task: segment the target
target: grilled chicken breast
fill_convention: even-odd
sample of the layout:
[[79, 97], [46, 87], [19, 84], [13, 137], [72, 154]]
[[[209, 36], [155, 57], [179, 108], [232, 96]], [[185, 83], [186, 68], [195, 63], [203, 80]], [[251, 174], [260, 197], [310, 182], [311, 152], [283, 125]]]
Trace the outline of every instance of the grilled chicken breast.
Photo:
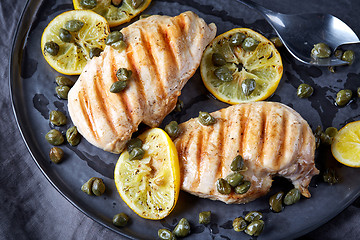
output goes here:
[[[138, 129], [138, 125], [142, 122], [151, 127], [156, 127], [161, 123], [164, 117], [174, 109], [181, 90], [188, 80], [195, 72], [199, 65], [203, 51], [208, 44], [216, 35], [216, 28], [215, 24], [206, 25], [205, 21], [192, 12], [185, 12], [176, 17], [160, 16], [155, 15], [138, 21], [121, 30], [127, 45], [126, 50], [119, 51], [107, 45], [101, 55], [89, 61], [76, 83], [69, 92], [68, 99], [68, 105], [69, 113], [74, 124], [82, 135], [92, 144], [107, 151], [115, 153], [120, 153], [131, 136]], [[132, 75], [125, 90], [119, 93], [110, 93], [110, 87], [117, 80], [116, 73], [119, 68], [125, 68], [132, 71]]]
[[[202, 197], [222, 201], [226, 203], [246, 203], [266, 194], [272, 185], [272, 177], [281, 176], [291, 180], [294, 186], [299, 189], [304, 197], [310, 197], [308, 186], [312, 177], [319, 173], [314, 164], [315, 140], [313, 133], [306, 121], [294, 110], [282, 104], [273, 102], [255, 102], [235, 105], [215, 112], [211, 114], [216, 120], [216, 124], [209, 126], [204, 126], [195, 118], [179, 125], [181, 132], [175, 143], [179, 157], [182, 180], [182, 189], [192, 194]], [[246, 180], [251, 181], [251, 186], [248, 192], [241, 195], [233, 192], [228, 195], [221, 194], [217, 191], [216, 182], [219, 178], [224, 178], [232, 172], [230, 168], [231, 162], [237, 155], [241, 155], [244, 159], [246, 171], [241, 172]]]

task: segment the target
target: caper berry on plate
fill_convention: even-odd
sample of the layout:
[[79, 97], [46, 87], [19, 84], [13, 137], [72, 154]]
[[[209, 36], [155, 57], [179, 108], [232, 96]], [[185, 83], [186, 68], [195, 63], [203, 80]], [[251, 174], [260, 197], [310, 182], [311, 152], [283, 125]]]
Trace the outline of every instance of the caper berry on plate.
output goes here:
[[230, 167], [231, 170], [234, 171], [240, 171], [244, 169], [244, 158], [243, 160], [242, 156], [238, 155], [232, 160]]
[[110, 33], [107, 37], [105, 41], [106, 46], [107, 45], [110, 45], [116, 42], [123, 40], [123, 34], [119, 31], [114, 31]]
[[348, 62], [350, 64], [352, 64], [353, 60], [354, 62], [355, 56], [354, 51], [350, 50], [346, 50], [342, 55], [341, 60]]
[[281, 191], [275, 194], [270, 197], [269, 202], [270, 208], [272, 211], [277, 213], [282, 211], [283, 209], [282, 200], [283, 202], [284, 192]]
[[68, 77], [62, 76], [57, 76], [55, 79], [56, 83], [60, 86], [65, 86], [72, 87], [74, 84], [74, 82], [70, 79]]
[[231, 190], [231, 186], [230, 185], [225, 179], [221, 178], [219, 178], [216, 183], [217, 189], [217, 190], [219, 193], [227, 195], [230, 194]]
[[238, 46], [242, 44], [246, 37], [247, 36], [243, 33], [238, 32], [234, 34], [233, 34], [230, 39], [230, 44], [233, 46]]
[[251, 37], [246, 37], [248, 38], [245, 38], [242, 44], [242, 48], [247, 51], [254, 51], [257, 47], [259, 43], [260, 42]]
[[300, 84], [297, 90], [297, 96], [300, 98], [306, 98], [310, 97], [313, 93], [314, 90], [312, 86], [302, 83], [304, 84]]
[[145, 153], [145, 152], [142, 148], [138, 147], [134, 147], [136, 148], [133, 148], [131, 152], [129, 154], [129, 160], [141, 160], [143, 157]]
[[241, 88], [243, 93], [245, 96], [249, 96], [255, 89], [256, 87], [256, 81], [253, 79], [245, 79], [241, 84]]
[[82, 185], [81, 190], [89, 195], [93, 195], [100, 196], [104, 193], [106, 188], [104, 183], [103, 182], [102, 178], [92, 177], [86, 183]]
[[55, 89], [56, 92], [58, 97], [62, 99], [65, 99], [65, 101], [68, 97], [68, 93], [70, 89], [68, 86], [60, 85], [62, 86], [57, 86]]
[[201, 124], [207, 126], [214, 124], [216, 122], [215, 118], [211, 116], [208, 112], [204, 112], [200, 111], [199, 114], [198, 119]]
[[50, 112], [49, 119], [52, 124], [56, 126], [61, 126], [66, 124], [67, 122], [67, 118], [63, 112], [54, 110]]
[[291, 205], [299, 201], [301, 197], [301, 193], [299, 189], [298, 188], [294, 188], [292, 189], [285, 195], [284, 200], [284, 204], [287, 205]]
[[130, 140], [127, 143], [127, 150], [129, 153], [135, 148], [141, 148], [143, 144], [142, 140], [138, 138], [134, 138]]
[[244, 231], [246, 229], [247, 225], [247, 224], [243, 217], [238, 217], [233, 220], [233, 224], [232, 224], [234, 231], [239, 232]]
[[159, 229], [158, 232], [158, 237], [162, 240], [176, 240], [176, 238], [174, 234], [170, 231], [167, 229]]
[[50, 42], [46, 42], [44, 46], [44, 52], [45, 52], [53, 56], [56, 56], [58, 53], [60, 49], [59, 45], [56, 43], [52, 41], [48, 41]]
[[204, 212], [200, 212], [199, 215], [199, 224], [209, 224], [211, 221], [211, 211], [202, 211]]
[[64, 154], [64, 151], [60, 148], [58, 147], [54, 147], [50, 149], [50, 151], [49, 155], [50, 159], [52, 162], [57, 164], [61, 162], [63, 158]]
[[129, 218], [127, 214], [123, 213], [119, 213], [114, 216], [112, 221], [113, 225], [114, 225], [118, 227], [123, 227], [127, 225], [129, 221]]
[[70, 128], [66, 131], [66, 138], [68, 142], [71, 146], [75, 146], [78, 145], [81, 139], [81, 135], [80, 134], [77, 130], [76, 126], [74, 126]]
[[262, 220], [255, 220], [248, 225], [245, 230], [245, 233], [251, 236], [259, 236], [263, 230], [264, 226], [264, 221]]
[[52, 129], [45, 135], [45, 139], [52, 145], [56, 146], [60, 145], [64, 142], [64, 138], [60, 131], [56, 130], [57, 129]]
[[67, 30], [63, 28], [60, 28], [59, 34], [59, 38], [64, 42], [71, 42], [72, 38], [73, 38], [70, 32]]
[[244, 181], [239, 185], [234, 188], [235, 193], [240, 194], [244, 194], [249, 190], [251, 186], [251, 182], [246, 180]]
[[117, 81], [113, 83], [110, 88], [110, 92], [113, 93], [118, 93], [122, 91], [126, 88], [127, 84], [127, 81]]
[[183, 110], [184, 106], [184, 104], [182, 100], [178, 99], [177, 98], [177, 102], [176, 105], [174, 109], [175, 112], [181, 112]]
[[315, 44], [313, 49], [311, 51], [311, 56], [314, 58], [326, 58], [330, 57], [331, 53], [331, 48], [330, 50], [329, 46], [324, 43], [318, 43], [316, 44]]
[[216, 68], [214, 72], [214, 75], [220, 80], [224, 82], [229, 82], [233, 80], [233, 76], [231, 71], [228, 67], [224, 66], [223, 66]]
[[97, 5], [97, 0], [81, 0], [80, 3], [81, 7], [85, 8], [86, 9], [92, 9], [96, 7]]
[[180, 133], [180, 129], [178, 123], [176, 121], [172, 121], [164, 127], [166, 128], [164, 129], [167, 134], [172, 138], [176, 138]]
[[246, 213], [245, 220], [248, 222], [252, 222], [256, 220], [261, 220], [263, 217], [262, 213], [258, 211], [253, 211], [249, 212], [247, 215]]
[[99, 57], [101, 53], [103, 50], [101, 48], [93, 47], [95, 48], [91, 48], [89, 54], [89, 58], [92, 59], [94, 57]]
[[66, 22], [64, 28], [69, 31], [72, 32], [76, 32], [80, 30], [84, 25], [84, 22], [83, 22], [79, 20], [70, 20]]
[[134, 9], [138, 9], [136, 8], [140, 7], [140, 5], [145, 1], [143, 0], [131, 0], [131, 5]]
[[215, 66], [222, 66], [226, 64], [226, 61], [224, 56], [222, 55], [224, 54], [218, 53], [213, 53], [212, 56], [212, 61]]
[[279, 48], [283, 46], [283, 44], [279, 37], [274, 37], [269, 40], [274, 44], [276, 48]]
[[235, 187], [239, 185], [242, 181], [244, 177], [243, 176], [243, 175], [237, 172], [234, 172], [230, 174], [225, 178], [226, 180], [230, 185], [230, 186]]
[[352, 97], [352, 91], [348, 89], [345, 89], [341, 90], [337, 93], [336, 98], [336, 104], [339, 106], [344, 106], [348, 103], [349, 103]]
[[125, 68], [119, 68], [117, 72], [116, 71], [116, 76], [119, 81], [125, 81], [129, 80], [132, 74], [132, 71]]
[[185, 237], [190, 234], [190, 225], [187, 219], [186, 218], [182, 218], [176, 226], [173, 231], [173, 234], [177, 237]]

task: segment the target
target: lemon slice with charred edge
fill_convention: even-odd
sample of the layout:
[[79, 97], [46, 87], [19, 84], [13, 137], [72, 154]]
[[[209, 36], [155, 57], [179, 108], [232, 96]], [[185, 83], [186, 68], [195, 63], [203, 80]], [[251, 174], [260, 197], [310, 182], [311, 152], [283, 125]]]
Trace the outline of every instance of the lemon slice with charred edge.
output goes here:
[[[276, 89], [282, 76], [283, 68], [281, 57], [273, 43], [260, 34], [250, 29], [244, 28], [236, 28], [222, 34], [215, 38], [207, 47], [204, 52], [201, 62], [200, 68], [202, 79], [206, 87], [217, 99], [230, 104], [235, 104], [243, 102], [256, 101], [264, 100], [272, 95]], [[252, 41], [258, 44], [255, 49], [244, 47], [244, 42], [252, 43]], [[235, 35], [240, 33], [244, 37], [236, 44], [232, 43]], [[222, 62], [213, 60], [213, 53], [222, 55]], [[225, 81], [218, 76], [225, 73]], [[227, 78], [226, 71], [217, 71], [220, 67], [227, 70]]]
[[144, 142], [142, 148], [146, 151], [142, 160], [129, 160], [129, 154], [126, 150], [121, 154], [115, 168], [114, 175], [115, 184], [120, 195], [124, 202], [138, 215], [143, 218], [155, 220], [164, 219], [173, 209], [177, 201], [180, 189], [180, 171], [177, 152], [174, 144], [166, 132], [158, 128], [154, 128], [145, 132], [138, 137]]
[[332, 153], [336, 160], [345, 165], [352, 167], [360, 167], [360, 121], [355, 121], [357, 122], [352, 122], [348, 124], [341, 129], [339, 131], [335, 136], [331, 148]]
[[[109, 26], [105, 18], [89, 10], [71, 10], [63, 13], [54, 18], [47, 26], [42, 34], [41, 43], [41, 47], [44, 58], [49, 64], [52, 67], [59, 72], [68, 75], [79, 75], [82, 71], [90, 57], [90, 53], [91, 49], [105, 49], [105, 40], [110, 31]], [[68, 31], [65, 26], [67, 21], [77, 20], [82, 22], [83, 26], [77, 31]], [[45, 50], [45, 45], [48, 43], [57, 44], [58, 51], [52, 54]], [[65, 36], [66, 37], [60, 38], [60, 33], [62, 30]]]
[[147, 8], [151, 2], [151, 0], [73, 0], [73, 4], [75, 9], [86, 9], [91, 10], [101, 15], [106, 18], [110, 26], [110, 27], [114, 27], [124, 23], [128, 22]]

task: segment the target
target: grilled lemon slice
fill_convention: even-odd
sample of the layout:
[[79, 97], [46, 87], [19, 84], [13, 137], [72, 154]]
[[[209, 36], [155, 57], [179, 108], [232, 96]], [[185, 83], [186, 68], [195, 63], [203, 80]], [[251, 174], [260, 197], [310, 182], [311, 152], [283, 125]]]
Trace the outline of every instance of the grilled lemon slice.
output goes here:
[[331, 148], [332, 153], [336, 160], [345, 165], [352, 167], [360, 167], [360, 121], [355, 121], [357, 122], [352, 122], [348, 124], [341, 129], [339, 131], [335, 136]]
[[202, 79], [206, 87], [215, 97], [224, 102], [231, 104], [235, 104], [244, 102], [264, 100], [273, 94], [279, 84], [283, 71], [283, 67], [281, 57], [275, 46], [270, 41], [260, 34], [250, 29], [244, 28], [236, 28], [222, 34], [215, 38], [208, 46], [205, 50], [202, 58], [200, 68]]
[[75, 9], [86, 9], [91, 10], [101, 15], [106, 18], [110, 26], [110, 27], [114, 27], [124, 23], [128, 22], [147, 8], [151, 2], [151, 0], [73, 0], [73, 4]]
[[82, 71], [90, 57], [90, 53], [92, 49], [105, 49], [105, 40], [110, 31], [109, 26], [105, 18], [89, 10], [71, 10], [63, 13], [54, 18], [47, 26], [42, 34], [41, 43], [41, 47], [44, 58], [49, 64], [52, 67], [59, 72], [68, 75], [79, 75]]
[[173, 209], [177, 201], [180, 189], [180, 172], [178, 158], [176, 148], [174, 144], [166, 132], [158, 128], [154, 128], [145, 132], [138, 137], [144, 142], [142, 148], [146, 151], [141, 160], [129, 160], [129, 154], [126, 150], [121, 154], [115, 168], [114, 178], [117, 189], [121, 197], [128, 206], [137, 214], [142, 217], [147, 219], [158, 220], [167, 216]]

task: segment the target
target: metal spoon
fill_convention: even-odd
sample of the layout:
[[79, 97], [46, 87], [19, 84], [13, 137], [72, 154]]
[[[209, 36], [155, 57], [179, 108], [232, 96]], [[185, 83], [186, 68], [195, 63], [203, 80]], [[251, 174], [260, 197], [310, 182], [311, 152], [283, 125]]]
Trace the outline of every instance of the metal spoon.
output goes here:
[[311, 57], [311, 50], [315, 44], [323, 42], [328, 45], [333, 52], [341, 45], [359, 43], [359, 39], [352, 29], [334, 15], [317, 13], [295, 14], [284, 14], [275, 12], [265, 8], [258, 4], [250, 0], [235, 0], [259, 12], [274, 29], [286, 48], [296, 59], [305, 64], [321, 66], [338, 66], [348, 64], [348, 62], [343, 61], [333, 56], [326, 58], [321, 58], [315, 59]]

